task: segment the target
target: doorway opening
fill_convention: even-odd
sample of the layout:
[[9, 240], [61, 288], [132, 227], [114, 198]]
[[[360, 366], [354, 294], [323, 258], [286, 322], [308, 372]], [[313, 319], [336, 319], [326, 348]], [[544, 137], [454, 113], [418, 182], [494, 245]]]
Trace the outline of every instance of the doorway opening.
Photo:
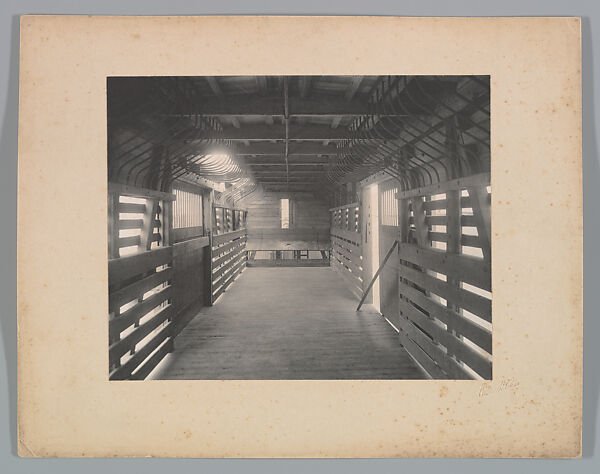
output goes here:
[[[379, 207], [378, 203], [379, 199], [379, 192], [377, 182], [369, 187], [370, 214], [369, 219], [370, 235], [371, 239], [369, 244], [371, 248], [371, 275], [375, 275], [380, 265], [379, 250]], [[377, 279], [374, 284], [372, 289], [373, 301], [373, 305], [376, 310], [381, 313], [380, 306], [380, 290], [379, 279]]]

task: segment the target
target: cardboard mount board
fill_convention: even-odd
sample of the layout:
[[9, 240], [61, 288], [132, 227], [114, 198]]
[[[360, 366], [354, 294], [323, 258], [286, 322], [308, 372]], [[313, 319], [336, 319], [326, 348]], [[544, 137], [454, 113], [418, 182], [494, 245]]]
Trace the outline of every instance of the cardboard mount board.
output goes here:
[[[185, 457], [579, 457], [581, 448], [582, 353], [582, 239], [580, 19], [571, 18], [236, 17], [139, 17], [23, 16], [21, 22], [18, 217], [18, 397], [19, 455], [30, 457], [128, 456]], [[492, 292], [493, 290], [493, 381], [171, 381], [109, 382], [107, 378], [106, 111], [106, 76], [183, 75], [259, 75], [397, 74], [442, 75], [482, 74], [491, 76]]]

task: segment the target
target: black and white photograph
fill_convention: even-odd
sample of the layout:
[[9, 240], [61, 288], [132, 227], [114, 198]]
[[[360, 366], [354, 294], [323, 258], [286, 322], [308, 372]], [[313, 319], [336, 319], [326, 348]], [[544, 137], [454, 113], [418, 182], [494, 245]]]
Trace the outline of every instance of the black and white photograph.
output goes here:
[[187, 380], [492, 379], [490, 124], [490, 76], [300, 76], [163, 76], [107, 78], [108, 180], [108, 352], [110, 380], [182, 379]]

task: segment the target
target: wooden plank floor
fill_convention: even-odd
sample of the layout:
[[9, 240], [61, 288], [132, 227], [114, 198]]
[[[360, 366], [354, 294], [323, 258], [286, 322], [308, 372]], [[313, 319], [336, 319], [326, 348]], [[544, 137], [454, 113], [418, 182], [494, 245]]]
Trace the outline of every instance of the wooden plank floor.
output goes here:
[[156, 379], [423, 379], [423, 374], [400, 344], [396, 331], [376, 312], [367, 305], [362, 312], [356, 312], [357, 301], [340, 279], [330, 268], [283, 268], [247, 268], [213, 307], [204, 307], [175, 340], [175, 351], [167, 356], [151, 376]]

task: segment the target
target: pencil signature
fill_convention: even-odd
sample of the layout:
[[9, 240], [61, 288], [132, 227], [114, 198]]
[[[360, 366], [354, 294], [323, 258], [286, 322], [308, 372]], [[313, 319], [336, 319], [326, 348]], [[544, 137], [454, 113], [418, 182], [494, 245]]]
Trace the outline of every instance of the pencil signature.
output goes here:
[[519, 383], [516, 379], [510, 378], [502, 377], [498, 384], [491, 381], [485, 382], [482, 384], [479, 393], [479, 397], [484, 397], [494, 393], [497, 393], [513, 389], [518, 389]]

